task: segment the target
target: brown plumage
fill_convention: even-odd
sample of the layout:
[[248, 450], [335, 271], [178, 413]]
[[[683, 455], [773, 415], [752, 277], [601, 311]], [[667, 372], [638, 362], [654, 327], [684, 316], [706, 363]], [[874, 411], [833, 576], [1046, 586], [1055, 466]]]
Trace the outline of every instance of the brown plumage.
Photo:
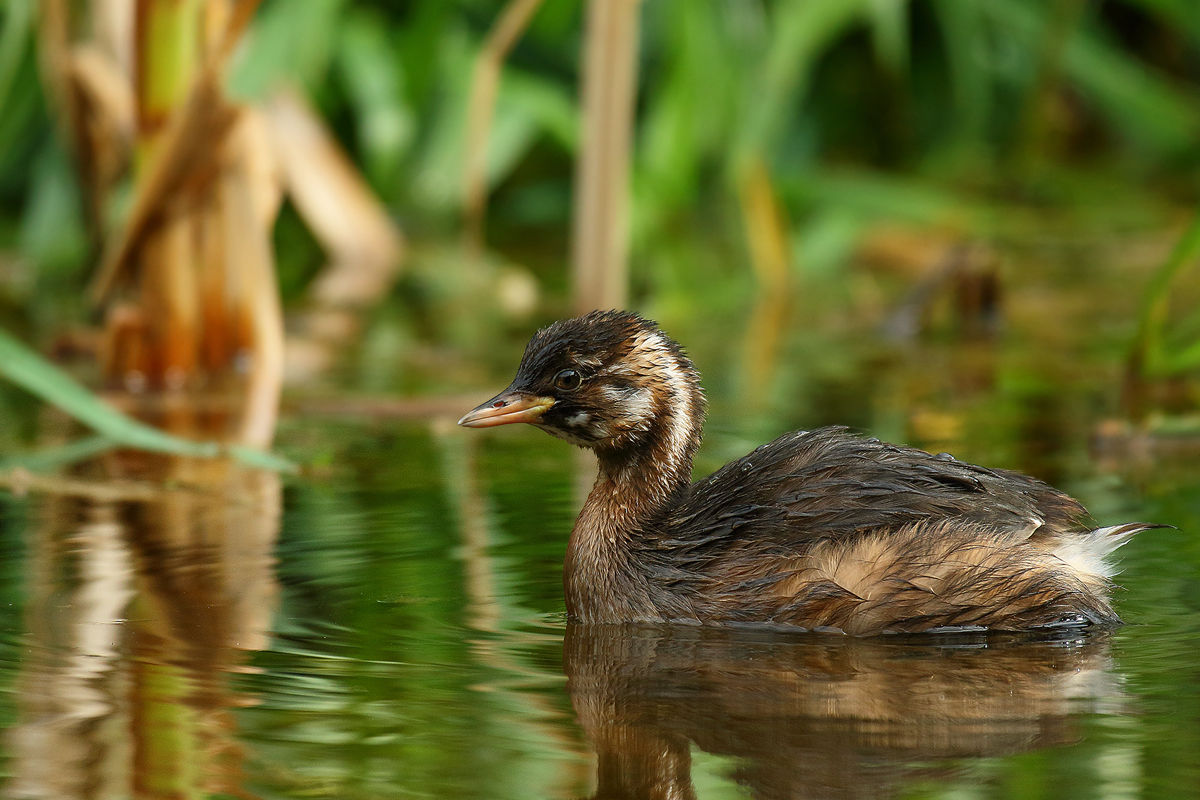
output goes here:
[[512, 385], [459, 420], [467, 428], [526, 422], [596, 453], [600, 474], [570, 536], [564, 576], [568, 614], [588, 623], [643, 622], [776, 625], [812, 629], [830, 628], [861, 635], [953, 629], [1031, 629], [1118, 623], [1107, 594], [1111, 570], [1104, 557], [1149, 524], [1087, 528], [1085, 509], [1075, 500], [1037, 480], [1014, 472], [989, 469], [829, 428], [786, 434], [692, 485], [689, 478], [700, 439], [705, 406], [696, 369], [680, 347], [651, 322], [629, 312], [608, 311], [560, 321], [538, 332], [528, 345]]

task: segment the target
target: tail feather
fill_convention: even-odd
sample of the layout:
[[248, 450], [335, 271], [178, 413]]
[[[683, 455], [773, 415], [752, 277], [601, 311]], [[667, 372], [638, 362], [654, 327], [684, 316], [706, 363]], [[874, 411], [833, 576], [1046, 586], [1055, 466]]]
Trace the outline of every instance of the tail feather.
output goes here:
[[1126, 543], [1135, 535], [1147, 529], [1173, 527], [1168, 525], [1145, 523], [1126, 523], [1124, 524], [1098, 528], [1058, 540], [1053, 550], [1054, 555], [1081, 573], [1094, 575], [1104, 579], [1110, 579], [1117, 571], [1105, 558]]
[[1170, 528], [1174, 526], [1152, 523], [1127, 523], [1119, 525], [1110, 526], [1095, 529], [1085, 534], [1085, 539], [1094, 540], [1094, 547], [1103, 554], [1111, 553], [1128, 542], [1135, 535], [1145, 530], [1159, 528]]

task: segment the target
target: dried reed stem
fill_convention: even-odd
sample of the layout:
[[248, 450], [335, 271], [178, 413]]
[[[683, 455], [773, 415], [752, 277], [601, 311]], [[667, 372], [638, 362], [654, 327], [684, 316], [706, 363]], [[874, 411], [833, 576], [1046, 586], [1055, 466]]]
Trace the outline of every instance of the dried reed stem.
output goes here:
[[153, 155], [139, 178], [129, 218], [118, 235], [106, 249], [100, 267], [89, 288], [89, 295], [96, 304], [103, 302], [120, 279], [146, 232], [162, 214], [167, 197], [180, 191], [189, 178], [213, 160], [220, 149], [212, 145], [221, 140], [232, 121], [232, 115], [221, 96], [221, 79], [232, 49], [261, 0], [239, 0], [232, 11], [221, 39], [196, 73], [184, 100], [174, 110], [161, 133]]
[[574, 284], [574, 303], [577, 312], [606, 307], [624, 307], [627, 298], [629, 187], [630, 157], [636, 86], [640, 0], [589, 0], [587, 16], [583, 76], [583, 134], [577, 166], [572, 260]]
[[274, 257], [269, 227], [263, 226], [254, 214], [252, 188], [243, 169], [224, 177], [222, 184], [222, 208], [226, 216], [225, 227], [240, 226], [226, 240], [227, 264], [239, 264], [242, 274], [243, 291], [240, 298], [244, 306], [235, 310], [249, 326], [247, 390], [239, 440], [253, 447], [268, 449], [274, 436], [283, 381], [284, 359], [284, 327], [282, 306], [274, 273]]

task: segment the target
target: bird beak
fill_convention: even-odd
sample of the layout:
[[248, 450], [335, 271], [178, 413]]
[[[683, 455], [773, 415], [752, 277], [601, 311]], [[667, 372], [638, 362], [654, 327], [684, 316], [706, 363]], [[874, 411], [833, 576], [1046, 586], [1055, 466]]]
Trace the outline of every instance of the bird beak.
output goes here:
[[531, 395], [511, 389], [507, 389], [495, 397], [483, 403], [462, 417], [457, 424], [461, 426], [475, 428], [489, 427], [513, 423], [536, 423], [540, 418], [555, 402], [554, 398]]

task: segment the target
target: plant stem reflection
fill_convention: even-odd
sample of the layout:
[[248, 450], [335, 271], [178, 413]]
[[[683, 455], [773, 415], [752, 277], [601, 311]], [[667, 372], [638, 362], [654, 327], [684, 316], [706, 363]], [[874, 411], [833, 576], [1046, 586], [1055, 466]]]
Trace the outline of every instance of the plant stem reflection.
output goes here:
[[280, 492], [278, 476], [212, 460], [119, 454], [85, 465], [75, 477], [120, 488], [132, 478], [165, 486], [152, 496], [118, 500], [56, 493], [42, 501], [40, 523], [31, 527], [26, 653], [19, 678], [18, 723], [11, 735], [13, 777], [5, 795], [30, 798], [196, 797], [217, 792], [240, 796], [243, 754], [232, 709], [255, 701], [231, 687], [232, 675], [245, 669], [247, 651], [265, 648], [276, 594], [272, 555], [278, 533]]

